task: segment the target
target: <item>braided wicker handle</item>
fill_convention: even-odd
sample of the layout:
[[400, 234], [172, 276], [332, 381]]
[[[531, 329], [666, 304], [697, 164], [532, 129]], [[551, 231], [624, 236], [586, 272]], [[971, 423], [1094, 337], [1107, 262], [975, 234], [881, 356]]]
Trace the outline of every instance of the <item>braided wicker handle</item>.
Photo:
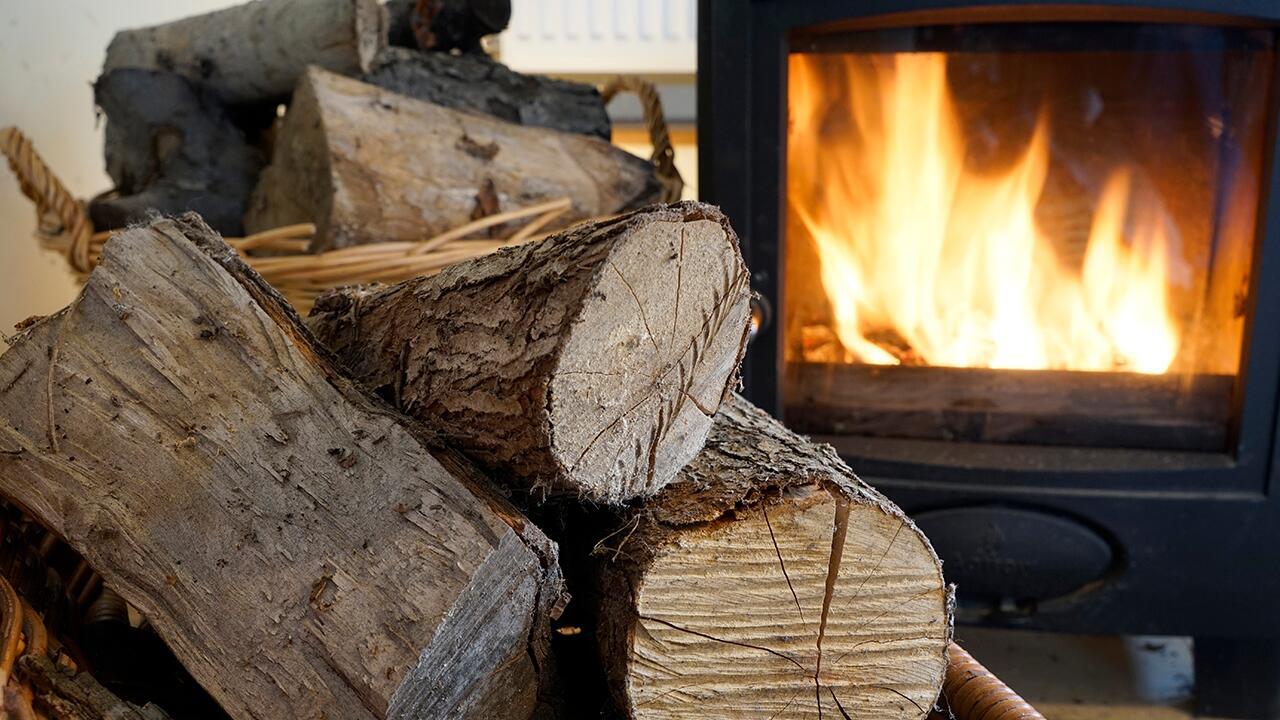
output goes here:
[[948, 647], [947, 653], [948, 665], [944, 682], [942, 696], [947, 708], [942, 712], [935, 712], [930, 718], [964, 720], [1046, 720], [1042, 715], [998, 678], [978, 662], [965, 650], [953, 642]]
[[655, 166], [658, 179], [662, 189], [661, 201], [666, 202], [677, 202], [681, 197], [685, 183], [674, 163], [674, 152], [660, 97], [655, 86], [642, 78], [634, 76], [617, 76], [599, 89], [606, 105], [621, 91], [634, 92], [639, 99], [653, 150], [650, 161]]
[[93, 234], [92, 225], [83, 207], [45, 164], [33, 148], [31, 143], [16, 127], [0, 128], [0, 150], [6, 157], [24, 195], [35, 203], [39, 220], [38, 235], [42, 247], [64, 254], [74, 271], [85, 275], [91, 270], [90, 255], [90, 244]]

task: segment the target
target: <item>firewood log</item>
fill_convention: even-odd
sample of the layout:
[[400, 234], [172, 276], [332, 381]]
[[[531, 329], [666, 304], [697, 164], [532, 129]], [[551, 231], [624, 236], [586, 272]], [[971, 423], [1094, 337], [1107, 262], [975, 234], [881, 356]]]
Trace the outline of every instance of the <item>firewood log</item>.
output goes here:
[[618, 213], [656, 200], [659, 189], [652, 165], [598, 139], [541, 128], [524, 127], [475, 113], [451, 109], [398, 94], [312, 67], [303, 78], [281, 128], [270, 167], [263, 172], [244, 222], [250, 233], [299, 222], [316, 222], [318, 229], [312, 251], [387, 240], [422, 240], [469, 222], [486, 196], [496, 195], [499, 212], [568, 196], [573, 204], [560, 221], [564, 224], [589, 217]]
[[[100, 684], [88, 673], [75, 671], [59, 666], [43, 655], [26, 655], [16, 662], [16, 674], [32, 687], [34, 704], [44, 718], [51, 720], [100, 720], [104, 718], [115, 720], [169, 720], [170, 716], [157, 706], [150, 704], [140, 707], [121, 699]], [[22, 714], [6, 707], [10, 718], [20, 720]]]
[[523, 125], [549, 128], [610, 139], [611, 125], [602, 97], [593, 85], [518, 73], [483, 54], [426, 53], [390, 46], [375, 58], [370, 72], [363, 77], [364, 81], [391, 91], [447, 107], [472, 110]]
[[243, 235], [243, 216], [263, 163], [260, 153], [248, 144], [242, 132], [233, 123], [221, 102], [205, 89], [171, 72], [137, 69], [118, 69], [101, 76], [94, 84], [95, 102], [107, 117], [104, 150], [107, 172], [115, 184], [115, 194], [92, 200], [88, 210], [97, 229], [114, 229], [145, 220], [151, 212], [172, 215], [195, 210], [217, 231], [231, 235]]
[[480, 41], [483, 37], [500, 32], [509, 25], [512, 9], [511, 0], [388, 0], [386, 7], [389, 17], [389, 40], [391, 44], [404, 47], [448, 52], [455, 49], [471, 54], [482, 52]]
[[[857, 718], [861, 720], [924, 718], [942, 686], [951, 627], [950, 600], [939, 562], [927, 539], [896, 506], [859, 480], [828, 446], [811, 444], [736, 395], [721, 407], [705, 449], [660, 494], [616, 516], [587, 536], [598, 599], [596, 625], [600, 654], [610, 691], [629, 718]], [[583, 552], [581, 547], [565, 547], [566, 555]]]
[[341, 289], [320, 297], [308, 322], [322, 342], [337, 353], [355, 377], [440, 433], [448, 442], [505, 478], [537, 489], [579, 494], [593, 501], [615, 503], [655, 492], [701, 449], [715, 411], [733, 383], [744, 350], [749, 312], [748, 279], [732, 228], [719, 210], [699, 202], [649, 208], [611, 220], [581, 225], [537, 243], [507, 249], [451, 267], [440, 274], [387, 287]]
[[288, 98], [307, 66], [314, 65], [345, 74], [357, 74], [368, 70], [371, 60], [386, 43], [385, 18], [377, 0], [254, 0], [244, 4], [156, 26], [118, 32], [109, 43], [103, 73], [126, 67], [172, 71], [210, 87], [228, 104]]
[[458, 455], [426, 445], [432, 437], [345, 380], [284, 300], [193, 214], [123, 231], [107, 243], [101, 262], [71, 306], [26, 328], [0, 360], [0, 491], [68, 541], [114, 589], [143, 613], [192, 674], [234, 718], [529, 718], [546, 672], [549, 614], [561, 597], [556, 548]]

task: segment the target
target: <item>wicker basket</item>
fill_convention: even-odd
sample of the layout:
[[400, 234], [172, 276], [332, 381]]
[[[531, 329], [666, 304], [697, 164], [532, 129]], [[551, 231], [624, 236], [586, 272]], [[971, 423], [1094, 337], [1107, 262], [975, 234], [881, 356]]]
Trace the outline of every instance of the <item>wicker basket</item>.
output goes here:
[[[366, 244], [318, 253], [306, 252], [316, 227], [309, 223], [287, 226], [245, 237], [226, 239], [262, 277], [279, 290], [304, 315], [320, 293], [337, 286], [375, 282], [392, 283], [414, 277], [434, 274], [451, 264], [507, 246], [538, 239], [571, 205], [568, 197], [487, 216], [419, 242], [389, 242]], [[72, 270], [82, 279], [93, 269], [110, 232], [95, 232], [82, 202], [77, 201], [36, 153], [31, 143], [17, 128], [0, 128], [0, 150], [7, 158], [24, 194], [34, 202], [38, 218], [37, 239], [41, 246], [65, 256]], [[606, 103], [621, 92], [633, 92], [639, 97], [653, 149], [652, 159], [665, 203], [679, 200], [684, 184], [674, 164], [674, 154], [659, 97], [653, 85], [636, 77], [619, 77], [600, 88]], [[487, 234], [497, 227], [513, 228], [505, 237], [493, 238]]]

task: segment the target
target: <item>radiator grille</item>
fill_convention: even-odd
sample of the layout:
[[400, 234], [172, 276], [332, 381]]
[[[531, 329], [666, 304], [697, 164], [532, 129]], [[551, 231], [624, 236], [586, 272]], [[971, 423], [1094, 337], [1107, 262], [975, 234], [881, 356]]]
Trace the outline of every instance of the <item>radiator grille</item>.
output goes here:
[[502, 60], [519, 71], [535, 73], [572, 74], [653, 73], [693, 74], [696, 68], [696, 0], [514, 0], [510, 29], [500, 38]]

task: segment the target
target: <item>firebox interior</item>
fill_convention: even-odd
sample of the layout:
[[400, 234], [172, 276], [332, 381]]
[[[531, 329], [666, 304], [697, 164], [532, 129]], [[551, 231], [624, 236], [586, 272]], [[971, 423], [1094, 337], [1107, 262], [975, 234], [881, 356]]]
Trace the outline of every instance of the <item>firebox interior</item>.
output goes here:
[[1230, 445], [1246, 325], [1274, 52], [1272, 33], [1254, 29], [1184, 25], [1080, 22], [952, 25], [853, 31], [820, 36], [794, 48], [787, 63], [787, 100], [782, 395], [787, 423], [806, 432], [886, 437], [1224, 452]]

